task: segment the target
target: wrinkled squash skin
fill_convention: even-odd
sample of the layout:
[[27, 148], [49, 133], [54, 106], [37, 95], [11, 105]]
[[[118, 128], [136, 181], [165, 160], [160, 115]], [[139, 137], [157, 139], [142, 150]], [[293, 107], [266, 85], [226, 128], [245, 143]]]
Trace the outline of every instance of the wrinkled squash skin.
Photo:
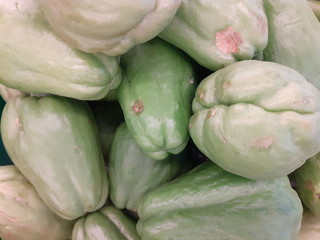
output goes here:
[[78, 219], [73, 230], [72, 236], [72, 240], [141, 240], [136, 230], [135, 222], [127, 216], [120, 210], [112, 206], [106, 206], [97, 211], [89, 214], [82, 218]]
[[201, 65], [211, 70], [215, 71], [238, 61], [259, 58], [268, 43], [268, 22], [264, 10], [262, 0], [200, 0], [184, 0], [170, 24], [158, 36], [188, 53], [191, 57]]
[[264, 60], [282, 64], [292, 68], [299, 72], [310, 82], [320, 90], [320, 23], [306, 0], [297, 0], [293, 1], [289, 0], [264, 0], [265, 11], [268, 18], [269, 37], [268, 44], [264, 52]]
[[170, 154], [166, 159], [159, 161], [152, 159], [145, 154], [138, 145], [129, 131], [125, 123], [123, 123], [117, 128], [111, 149], [109, 160], [109, 171], [110, 197], [113, 203], [117, 208], [124, 209], [124, 208], [135, 211], [143, 196], [157, 187], [174, 178], [191, 168], [191, 161], [185, 152], [176, 155]]
[[5, 37], [0, 37], [0, 83], [6, 86], [23, 92], [40, 93], [48, 93], [83, 100], [96, 100], [105, 98], [109, 91], [117, 88], [121, 81], [121, 72], [119, 66], [119, 57], [110, 57], [101, 53], [93, 54], [85, 53], [76, 49], [71, 47], [54, 34], [43, 16], [38, 4], [37, 0], [5, 0], [0, 2], [0, 35]]
[[252, 179], [271, 179], [287, 175], [297, 169], [308, 159], [320, 151], [320, 91], [296, 71], [286, 66], [275, 63], [253, 60], [248, 60], [235, 63], [210, 75], [199, 84], [193, 102], [193, 108], [194, 114], [190, 120], [189, 130], [191, 137], [198, 148], [211, 160], [226, 170], [235, 174]]
[[176, 154], [182, 151], [185, 147], [189, 139], [188, 126], [188, 122], [191, 115], [191, 102], [194, 95], [196, 81], [195, 77], [193, 63], [187, 56], [178, 49], [158, 38], [156, 38], [148, 42], [137, 46], [121, 57], [121, 65], [123, 69], [123, 81], [117, 92], [119, 102], [122, 108], [127, 126], [137, 143], [146, 154], [153, 159], [162, 160], [166, 158], [170, 153]]

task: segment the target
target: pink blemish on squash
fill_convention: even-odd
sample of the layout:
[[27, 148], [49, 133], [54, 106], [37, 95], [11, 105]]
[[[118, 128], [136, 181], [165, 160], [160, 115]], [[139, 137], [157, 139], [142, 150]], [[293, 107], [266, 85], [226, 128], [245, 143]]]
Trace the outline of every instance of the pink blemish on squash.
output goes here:
[[259, 138], [254, 142], [254, 146], [258, 147], [262, 149], [267, 149], [271, 147], [269, 146], [271, 146], [273, 142], [273, 138], [269, 136], [264, 136], [260, 138]]
[[199, 90], [198, 93], [197, 93], [199, 98], [202, 99], [204, 98], [204, 94], [202, 90]]
[[231, 83], [230, 81], [226, 81], [225, 83], [224, 81], [223, 88], [225, 89], [229, 87], [230, 87]]
[[312, 182], [313, 181], [308, 180], [305, 182], [305, 186], [308, 190], [313, 191], [315, 190], [314, 186]]
[[140, 113], [144, 110], [144, 106], [142, 100], [138, 100], [133, 104], [132, 109], [133, 113], [137, 113], [136, 114]]
[[216, 110], [217, 109], [213, 108], [209, 110], [208, 118], [210, 118], [214, 116], [216, 112]]
[[216, 33], [216, 37], [215, 42], [218, 49], [222, 52], [226, 54], [238, 53], [239, 51], [239, 46], [242, 42], [242, 39], [240, 33], [234, 31], [234, 29], [230, 26], [223, 30]]
[[315, 193], [315, 195], [320, 201], [320, 193]]
[[308, 97], [303, 98], [302, 100], [298, 100], [293, 102], [293, 105], [299, 105], [297, 106], [302, 105], [306, 105], [310, 103], [311, 101], [312, 100]]
[[261, 17], [262, 16], [256, 13], [252, 13], [253, 17], [254, 16], [256, 20], [256, 26], [261, 29], [261, 32], [263, 35], [268, 33], [267, 30], [268, 30], [267, 26], [267, 22], [265, 18]]
[[227, 143], [226, 137], [224, 135], [220, 135], [220, 138], [223, 143]]

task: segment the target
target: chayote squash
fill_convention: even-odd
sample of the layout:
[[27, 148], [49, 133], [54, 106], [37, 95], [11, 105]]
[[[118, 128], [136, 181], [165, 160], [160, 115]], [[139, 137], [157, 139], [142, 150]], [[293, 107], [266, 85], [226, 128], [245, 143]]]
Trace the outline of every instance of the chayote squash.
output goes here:
[[181, 3], [181, 0], [94, 0], [79, 0], [75, 1], [71, 0], [41, 0], [39, 1], [47, 19], [58, 35], [67, 42], [73, 46], [87, 52], [103, 52], [111, 56], [120, 55], [126, 52], [133, 46], [147, 41], [153, 38], [166, 27], [173, 17]]
[[309, 210], [314, 216], [320, 217], [320, 152], [318, 154], [309, 159], [299, 168], [293, 172], [292, 176], [294, 180], [298, 194], [303, 203]]
[[72, 240], [141, 240], [136, 230], [135, 222], [124, 214], [122, 211], [112, 206], [106, 206], [98, 211], [91, 213], [86, 216], [79, 219], [76, 223], [73, 230], [72, 236]]
[[6, 101], [7, 101], [11, 98], [17, 95], [23, 94], [23, 93], [17, 90], [10, 88], [7, 87], [1, 84], [0, 85], [0, 94], [3, 100]]
[[115, 132], [117, 127], [124, 121], [124, 119], [121, 107], [118, 102], [94, 101], [90, 101], [89, 104], [97, 125], [99, 137], [103, 154], [105, 161], [109, 158], [110, 149], [113, 141]]
[[119, 88], [117, 93], [119, 102], [122, 108], [127, 126], [137, 143], [148, 156], [154, 159], [160, 160], [164, 159], [171, 153], [176, 154], [182, 151], [185, 147], [189, 139], [188, 128], [188, 122], [191, 115], [191, 102], [194, 95], [195, 87], [195, 80], [193, 62], [184, 54], [180, 50], [158, 38], [156, 38], [148, 42], [137, 46], [132, 49], [121, 58], [122, 67], [124, 71], [123, 76], [123, 81]]
[[183, 50], [187, 53], [200, 64], [205, 67], [212, 70], [217, 70], [237, 61], [252, 59], [261, 55], [268, 42], [268, 24], [264, 9], [262, 0], [201, 0], [184, 0], [170, 24], [158, 36]]
[[320, 23], [313, 13], [306, 0], [264, 0], [266, 14], [268, 18], [269, 34], [269, 38], [268, 45], [264, 51], [264, 60], [275, 62], [291, 67], [299, 72], [310, 82], [320, 89]]
[[98, 139], [97, 131], [93, 116], [86, 102], [57, 96], [33, 97], [19, 95], [9, 100], [4, 108], [1, 121], [1, 134], [5, 148], [13, 162], [33, 185], [46, 204], [58, 215], [65, 219], [75, 219], [85, 214], [96, 210], [103, 206], [106, 201], [108, 193], [108, 183], [102, 154]]
[[305, 210], [303, 214], [300, 232], [298, 237], [297, 240], [316, 240], [320, 239], [320, 218], [313, 215], [307, 210]]
[[0, 2], [0, 35], [4, 37], [0, 37], [0, 83], [8, 87], [16, 89], [23, 92], [44, 93], [49, 93], [84, 100], [94, 100], [104, 98], [110, 90], [117, 88], [121, 81], [121, 75], [118, 57], [110, 57], [100, 53], [94, 55], [82, 52], [76, 49], [72, 48], [53, 33], [43, 17], [36, 0], [6, 0]]
[[287, 175], [299, 167], [308, 159], [320, 151], [320, 92], [296, 71], [286, 66], [275, 63], [253, 60], [248, 60], [235, 63], [210, 75], [199, 84], [193, 103], [194, 114], [191, 118], [189, 128], [191, 137], [198, 148], [211, 160], [229, 172], [253, 179], [269, 179]]
[[311, 8], [318, 19], [319, 21], [320, 19], [320, 1], [318, 0], [313, 0], [311, 1], [309, 0], [308, 3]]
[[167, 158], [161, 161], [157, 161], [147, 156], [140, 148], [135, 141], [124, 122], [117, 128], [111, 150], [109, 160], [109, 168], [110, 197], [113, 203], [117, 208], [124, 209], [124, 208], [135, 211], [142, 198], [147, 192], [151, 191], [162, 184], [174, 178], [191, 167], [191, 161], [182, 153], [175, 155], [170, 154]]
[[235, 175], [225, 171], [211, 162], [206, 162], [193, 169], [188, 173], [168, 183], [163, 185], [146, 195], [140, 204], [138, 209], [139, 219], [137, 228], [142, 240], [229, 240], [233, 239], [240, 240], [295, 240], [299, 231], [302, 213], [302, 205], [295, 191], [291, 188], [288, 178], [284, 177], [270, 180], [252, 180]]
[[59, 217], [51, 211], [41, 199], [33, 187], [15, 166], [12, 165], [8, 166], [0, 166], [0, 235], [3, 240], [65, 240], [70, 239], [74, 223], [63, 219]]
[[[0, 166], [7, 165], [11, 165], [13, 164], [8, 155], [3, 145], [2, 139], [0, 136]], [[2, 113], [4, 107], [6, 103], [4, 99], [0, 97], [0, 115], [1, 117]], [[0, 132], [1, 134], [1, 130]]]

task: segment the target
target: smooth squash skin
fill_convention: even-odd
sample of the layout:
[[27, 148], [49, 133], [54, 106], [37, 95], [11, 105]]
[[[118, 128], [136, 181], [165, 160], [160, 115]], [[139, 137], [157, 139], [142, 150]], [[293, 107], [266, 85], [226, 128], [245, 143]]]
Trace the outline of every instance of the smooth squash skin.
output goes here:
[[4, 36], [0, 38], [0, 83], [6, 86], [23, 92], [40, 93], [48, 93], [83, 100], [95, 100], [104, 98], [113, 89], [117, 88], [121, 81], [121, 75], [118, 57], [110, 57], [100, 53], [94, 54], [85, 53], [76, 49], [71, 47], [54, 34], [48, 24], [44, 19], [37, 0], [4, 0], [0, 2], [0, 35]]
[[129, 131], [125, 123], [123, 123], [116, 129], [114, 140], [112, 144], [109, 160], [109, 168], [110, 198], [116, 207], [122, 209], [126, 208], [135, 212], [143, 196], [157, 187], [171, 180], [191, 168], [191, 162], [184, 152], [176, 155], [170, 154], [166, 159], [159, 161], [152, 159], [145, 154], [138, 145]]
[[8, 166], [0, 166], [0, 235], [3, 240], [66, 240], [70, 239], [74, 223], [75, 222], [65, 220], [59, 217], [50, 210], [42, 200], [34, 188], [31, 184], [14, 165]]
[[287, 175], [297, 169], [308, 159], [320, 151], [320, 91], [306, 80], [303, 76], [293, 69], [276, 63], [253, 60], [248, 60], [235, 63], [223, 69], [217, 71], [201, 81], [197, 89], [193, 103], [194, 114], [190, 119], [189, 132], [196, 146], [211, 160], [227, 171], [252, 179], [270, 179]]
[[148, 42], [137, 46], [121, 57], [121, 66], [123, 69], [123, 81], [117, 92], [119, 102], [122, 108], [127, 126], [137, 143], [146, 154], [153, 159], [162, 160], [166, 158], [170, 153], [176, 154], [182, 151], [185, 147], [189, 139], [188, 126], [188, 122], [191, 115], [191, 103], [195, 90], [195, 73], [193, 62], [180, 50], [158, 38], [156, 38]]
[[108, 55], [113, 56], [122, 55], [135, 45], [145, 42], [157, 36], [168, 24], [172, 19], [177, 10], [181, 4], [181, 0], [91, 0], [39, 0], [40, 4], [46, 18], [52, 27], [59, 36], [71, 45], [80, 49], [86, 52], [103, 52]]
[[141, 240], [136, 230], [136, 226], [134, 221], [127, 216], [120, 210], [112, 206], [105, 206], [98, 211], [89, 214], [82, 218], [78, 219], [74, 227], [72, 235], [72, 240]]
[[293, 1], [289, 0], [264, 0], [265, 11], [268, 18], [269, 38], [268, 45], [264, 51], [264, 60], [279, 63], [290, 67], [301, 73], [305, 78], [320, 90], [320, 23], [313, 12], [306, 0], [297, 0]]
[[320, 170], [320, 152], [314, 156], [306, 161], [300, 168], [293, 172], [292, 176], [294, 180], [298, 194], [300, 198], [304, 205], [308, 208], [312, 215], [314, 215], [320, 219], [320, 178], [319, 174]]
[[215, 71], [240, 60], [246, 60], [258, 57], [261, 55], [268, 42], [268, 22], [264, 10], [262, 0], [201, 0], [184, 0], [170, 24], [158, 36], [186, 52], [201, 65], [211, 70]]
[[302, 213], [302, 204], [296, 192], [291, 188], [288, 178], [284, 177], [271, 180], [262, 180], [256, 181], [241, 177], [227, 172], [211, 162], [206, 162], [193, 169], [188, 173], [164, 185], [149, 193], [141, 202], [138, 209], [139, 219], [137, 228], [142, 240], [219, 240], [226, 239], [249, 240], [295, 240], [300, 228]]
[[1, 134], [5, 148], [13, 162], [31, 183], [44, 201], [56, 214], [65, 219], [75, 219], [89, 212], [95, 211], [105, 204], [108, 194], [108, 182], [101, 150], [98, 139], [97, 131], [94, 119], [88, 106], [85, 102], [56, 96], [35, 97], [19, 95], [9, 100], [3, 110], [1, 122]]

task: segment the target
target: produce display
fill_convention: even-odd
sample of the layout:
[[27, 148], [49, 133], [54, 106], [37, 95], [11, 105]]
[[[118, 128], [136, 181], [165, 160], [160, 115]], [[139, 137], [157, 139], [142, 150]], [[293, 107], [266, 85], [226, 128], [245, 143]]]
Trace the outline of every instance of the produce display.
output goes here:
[[0, 240], [316, 240], [320, 237], [320, 0], [109, 0], [2, 0], [0, 4], [0, 107], [1, 111], [0, 178]]

